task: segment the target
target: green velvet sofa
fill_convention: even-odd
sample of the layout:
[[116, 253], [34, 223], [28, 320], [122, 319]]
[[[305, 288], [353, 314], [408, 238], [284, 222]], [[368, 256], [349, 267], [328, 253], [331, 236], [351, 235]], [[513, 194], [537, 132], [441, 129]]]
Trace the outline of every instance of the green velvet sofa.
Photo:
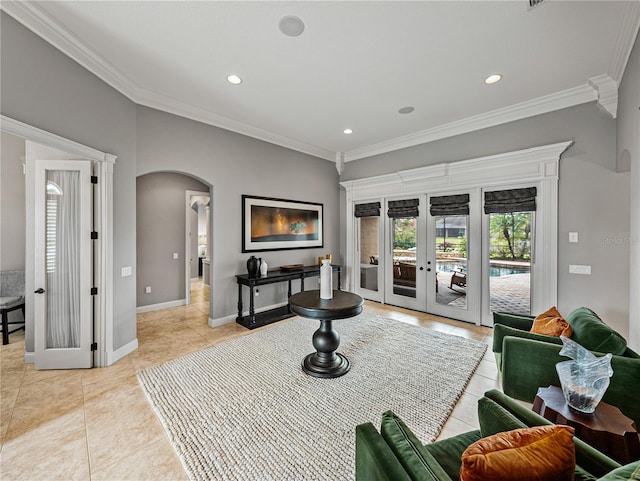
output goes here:
[[[356, 481], [441, 481], [458, 480], [462, 454], [469, 445], [486, 436], [514, 429], [552, 424], [545, 419], [511, 398], [496, 390], [490, 390], [478, 401], [478, 414], [480, 429], [429, 444], [423, 445], [398, 416], [391, 411], [384, 412], [382, 419], [380, 433], [370, 422], [356, 426]], [[640, 479], [640, 461], [623, 466], [578, 439], [574, 438], [577, 465], [574, 481], [600, 480], [605, 481], [632, 480]]]
[[[532, 403], [539, 387], [560, 386], [555, 364], [569, 359], [559, 355], [562, 345], [561, 338], [529, 332], [533, 323], [534, 317], [500, 312], [495, 312], [494, 317], [493, 350], [495, 355], [502, 388], [508, 396]], [[603, 397], [603, 401], [616, 406], [640, 427], [640, 356], [629, 348], [624, 338], [604, 322], [591, 310], [583, 306], [575, 310], [565, 317], [573, 329], [571, 339], [598, 355], [612, 353], [611, 365], [613, 372], [608, 389]]]

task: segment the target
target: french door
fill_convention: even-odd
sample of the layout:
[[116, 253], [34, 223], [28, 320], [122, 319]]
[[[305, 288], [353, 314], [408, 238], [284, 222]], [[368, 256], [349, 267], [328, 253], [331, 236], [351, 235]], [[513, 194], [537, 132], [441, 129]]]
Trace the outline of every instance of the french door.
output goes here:
[[93, 191], [91, 181], [92, 161], [35, 160], [34, 179], [34, 255], [34, 318], [35, 364], [37, 369], [90, 368], [93, 364], [93, 354], [91, 348], [93, 341], [93, 318], [92, 285], [93, 266], [92, 245]]
[[356, 205], [355, 231], [356, 235], [355, 247], [356, 273], [355, 279], [356, 293], [367, 299], [380, 302], [384, 301], [384, 236], [384, 218], [380, 216], [381, 206], [380, 200], [360, 203]]
[[387, 199], [386, 203], [384, 281], [384, 303], [416, 310], [424, 311], [426, 307], [426, 289], [427, 275], [426, 252], [426, 195], [419, 195], [401, 199]]
[[480, 241], [481, 223], [478, 205], [480, 193], [478, 189], [459, 193], [438, 194], [429, 198], [430, 207], [427, 222], [427, 262], [428, 266], [427, 289], [427, 312], [464, 321], [478, 323], [480, 318], [481, 274]]

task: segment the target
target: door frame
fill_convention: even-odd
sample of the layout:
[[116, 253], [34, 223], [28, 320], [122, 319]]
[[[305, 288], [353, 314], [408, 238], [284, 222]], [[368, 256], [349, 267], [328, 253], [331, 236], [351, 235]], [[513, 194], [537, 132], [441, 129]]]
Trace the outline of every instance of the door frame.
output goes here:
[[[98, 288], [98, 293], [95, 297], [94, 320], [94, 340], [98, 346], [94, 354], [94, 367], [107, 367], [129, 352], [119, 352], [115, 354], [113, 346], [113, 170], [117, 156], [97, 150], [0, 114], [0, 130], [35, 143], [63, 151], [84, 160], [95, 161], [94, 171], [99, 178], [94, 191], [94, 228], [100, 234], [94, 245], [95, 249], [94, 262], [94, 286]], [[27, 253], [25, 268], [25, 341], [29, 339], [33, 340], [34, 319], [33, 308], [34, 285], [32, 260], [28, 261], [30, 257]], [[28, 351], [25, 343], [25, 363], [35, 363], [35, 351]], [[33, 252], [33, 239], [27, 231], [26, 244], [26, 252]], [[33, 202], [33, 186], [26, 185], [27, 202]]]
[[[356, 265], [354, 239], [354, 203], [375, 197], [394, 197], [428, 193], [432, 195], [465, 189], [480, 188], [509, 188], [526, 183], [538, 185], [536, 220], [537, 228], [537, 246], [545, 246], [545, 255], [537, 258], [534, 283], [535, 295], [531, 306], [532, 312], [540, 311], [551, 305], [557, 305], [557, 267], [558, 197], [559, 163], [562, 154], [572, 145], [573, 140], [454, 162], [443, 163], [376, 176], [340, 182], [340, 186], [345, 189], [345, 230], [346, 244], [345, 261], [347, 273], [345, 283], [348, 289], [354, 289], [353, 277]], [[491, 316], [485, 313], [483, 308], [482, 314], [475, 324], [492, 325]]]
[[[210, 200], [208, 206], [211, 206], [211, 199], [210, 192], [205, 192], [189, 190], [186, 190], [185, 195], [185, 250], [184, 254], [185, 264], [185, 305], [190, 305], [190, 290], [191, 278], [190, 274], [191, 268], [190, 250], [192, 233], [192, 228], [190, 220], [192, 197], [206, 197]], [[206, 230], [207, 240], [207, 253], [206, 257], [210, 259], [210, 237], [208, 224], [207, 226]], [[210, 215], [206, 215], [207, 224], [209, 223], [209, 219]], [[196, 237], [199, 235], [196, 231]]]

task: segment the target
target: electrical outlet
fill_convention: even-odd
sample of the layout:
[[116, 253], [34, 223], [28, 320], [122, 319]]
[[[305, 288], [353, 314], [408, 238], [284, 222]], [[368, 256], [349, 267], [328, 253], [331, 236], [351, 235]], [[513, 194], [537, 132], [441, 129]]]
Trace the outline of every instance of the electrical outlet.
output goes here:
[[174, 261], [176, 259], [178, 259], [178, 253], [173, 253], [173, 257]]
[[569, 242], [572, 243], [577, 243], [578, 241], [578, 232], [569, 232]]
[[151, 288], [152, 287], [149, 286], [145, 287], [145, 293], [151, 293]]

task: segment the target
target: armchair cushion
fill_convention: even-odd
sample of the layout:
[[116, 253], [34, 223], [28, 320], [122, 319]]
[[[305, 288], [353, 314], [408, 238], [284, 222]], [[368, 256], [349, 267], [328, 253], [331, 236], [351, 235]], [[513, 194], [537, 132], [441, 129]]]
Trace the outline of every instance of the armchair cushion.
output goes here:
[[450, 479], [439, 463], [416, 437], [401, 419], [391, 411], [387, 411], [382, 415], [381, 430], [381, 434], [383, 438], [387, 443], [402, 466], [412, 480], [437, 481], [446, 481]]
[[599, 481], [636, 481], [640, 479], [640, 461], [636, 461], [616, 469], [612, 471], [603, 477], [599, 478]]
[[606, 353], [611, 353], [614, 355], [623, 355], [627, 347], [626, 339], [606, 324], [592, 311], [584, 306], [575, 310], [566, 317], [573, 330], [573, 334], [570, 338], [590, 351]]

